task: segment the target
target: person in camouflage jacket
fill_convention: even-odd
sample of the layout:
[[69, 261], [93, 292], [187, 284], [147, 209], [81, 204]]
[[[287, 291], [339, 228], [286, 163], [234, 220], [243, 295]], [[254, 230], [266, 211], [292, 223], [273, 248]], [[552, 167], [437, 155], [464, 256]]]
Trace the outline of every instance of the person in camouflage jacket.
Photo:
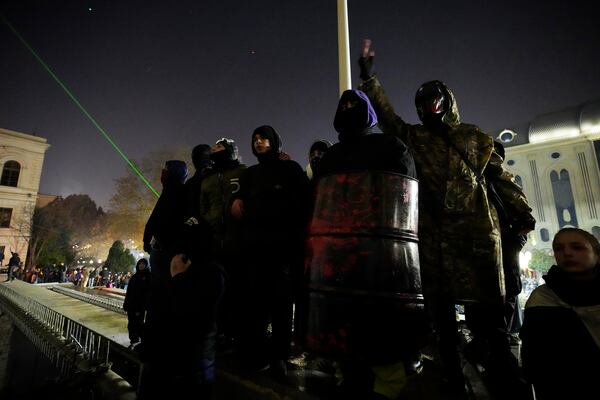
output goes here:
[[204, 179], [201, 186], [200, 199], [200, 217], [208, 223], [212, 232], [211, 251], [217, 262], [226, 270], [226, 291], [220, 305], [218, 326], [219, 330], [219, 346], [225, 346], [233, 345], [233, 341], [238, 337], [240, 314], [241, 303], [240, 292], [241, 279], [240, 274], [240, 223], [231, 216], [232, 197], [240, 190], [240, 178], [246, 166], [239, 161], [237, 144], [232, 140], [227, 138], [221, 138], [212, 146], [210, 157], [212, 164], [212, 170]]
[[[485, 179], [492, 181], [510, 215], [514, 217], [513, 223], [519, 233], [526, 233], [532, 230], [535, 224], [531, 209], [521, 188], [515, 183], [512, 175], [501, 166], [503, 161], [494, 148], [493, 139], [474, 125], [461, 123], [456, 101], [451, 91], [440, 81], [427, 82], [417, 91], [416, 106], [422, 125], [409, 125], [396, 115], [386, 96], [381, 84], [372, 72], [374, 52], [370, 52], [370, 41], [365, 40], [360, 64], [362, 84], [358, 88], [368, 95], [377, 114], [380, 127], [384, 133], [397, 135], [412, 151], [419, 181], [419, 253], [423, 290], [440, 339], [440, 352], [447, 379], [460, 387], [463, 381], [456, 345], [458, 341], [454, 311], [454, 303], [475, 303], [488, 305], [501, 312], [505, 293], [498, 212], [489, 202]], [[439, 95], [435, 102], [428, 102], [436, 90]], [[509, 348], [502, 343], [498, 346], [505, 350]], [[512, 360], [505, 363], [517, 368]]]

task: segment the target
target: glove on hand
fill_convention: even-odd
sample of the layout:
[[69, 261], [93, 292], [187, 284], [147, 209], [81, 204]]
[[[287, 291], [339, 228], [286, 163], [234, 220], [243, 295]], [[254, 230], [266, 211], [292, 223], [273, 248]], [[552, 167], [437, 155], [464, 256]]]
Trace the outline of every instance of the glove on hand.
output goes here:
[[363, 81], [371, 78], [374, 74], [374, 69], [373, 65], [375, 52], [371, 51], [370, 52], [371, 40], [367, 39], [363, 40], [361, 57], [359, 58], [358, 62], [360, 69], [360, 77]]

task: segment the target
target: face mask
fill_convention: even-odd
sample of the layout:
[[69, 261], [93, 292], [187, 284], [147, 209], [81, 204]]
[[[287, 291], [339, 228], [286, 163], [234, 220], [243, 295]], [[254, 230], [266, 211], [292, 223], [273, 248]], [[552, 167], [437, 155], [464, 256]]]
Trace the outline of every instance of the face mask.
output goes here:
[[445, 92], [439, 84], [435, 82], [429, 82], [422, 86], [417, 92], [415, 99], [415, 103], [419, 117], [424, 124], [440, 122], [448, 109], [448, 105], [449, 101]]

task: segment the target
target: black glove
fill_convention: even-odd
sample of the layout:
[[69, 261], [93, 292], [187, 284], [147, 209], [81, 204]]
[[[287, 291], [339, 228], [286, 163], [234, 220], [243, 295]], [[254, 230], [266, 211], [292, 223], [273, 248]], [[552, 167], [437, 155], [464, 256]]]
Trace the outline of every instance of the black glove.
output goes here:
[[365, 81], [371, 78], [374, 74], [374, 69], [373, 65], [374, 61], [374, 56], [370, 55], [366, 56], [368, 57], [363, 57], [361, 56], [358, 61], [358, 62], [360, 69], [360, 78], [364, 81]]

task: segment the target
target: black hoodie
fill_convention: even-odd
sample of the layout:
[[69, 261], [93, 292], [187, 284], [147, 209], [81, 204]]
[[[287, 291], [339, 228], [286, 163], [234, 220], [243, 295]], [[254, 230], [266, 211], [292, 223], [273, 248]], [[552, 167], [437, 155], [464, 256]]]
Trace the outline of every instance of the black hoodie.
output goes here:
[[280, 160], [281, 140], [276, 131], [270, 126], [263, 126], [258, 128], [253, 132], [252, 139], [258, 134], [269, 139], [271, 147], [270, 151], [264, 154], [257, 154], [252, 146], [253, 151], [259, 162], [245, 170], [240, 180], [241, 190], [234, 196], [244, 201], [244, 214], [242, 220], [245, 244], [250, 245], [258, 242], [269, 243], [269, 247], [295, 245], [302, 242], [308, 217], [309, 201], [309, 181], [299, 164], [291, 160]]
[[[151, 275], [149, 266], [147, 260], [141, 258], [136, 265], [136, 273], [131, 278], [128, 285], [123, 307], [124, 310], [130, 312], [138, 312], [147, 310], [149, 305], [150, 288], [151, 280]], [[146, 267], [140, 271], [139, 264], [142, 260], [146, 261]]]
[[[391, 135], [373, 134], [369, 131], [377, 122], [373, 108], [367, 96], [359, 90], [347, 90], [341, 96], [334, 120], [334, 127], [339, 133], [339, 142], [330, 147], [323, 157], [319, 164], [318, 176], [334, 173], [362, 171], [367, 170], [374, 170], [401, 173], [410, 177], [416, 177], [416, 173], [413, 158], [405, 144], [398, 138]], [[355, 103], [355, 107], [346, 110], [343, 105], [349, 101]]]

